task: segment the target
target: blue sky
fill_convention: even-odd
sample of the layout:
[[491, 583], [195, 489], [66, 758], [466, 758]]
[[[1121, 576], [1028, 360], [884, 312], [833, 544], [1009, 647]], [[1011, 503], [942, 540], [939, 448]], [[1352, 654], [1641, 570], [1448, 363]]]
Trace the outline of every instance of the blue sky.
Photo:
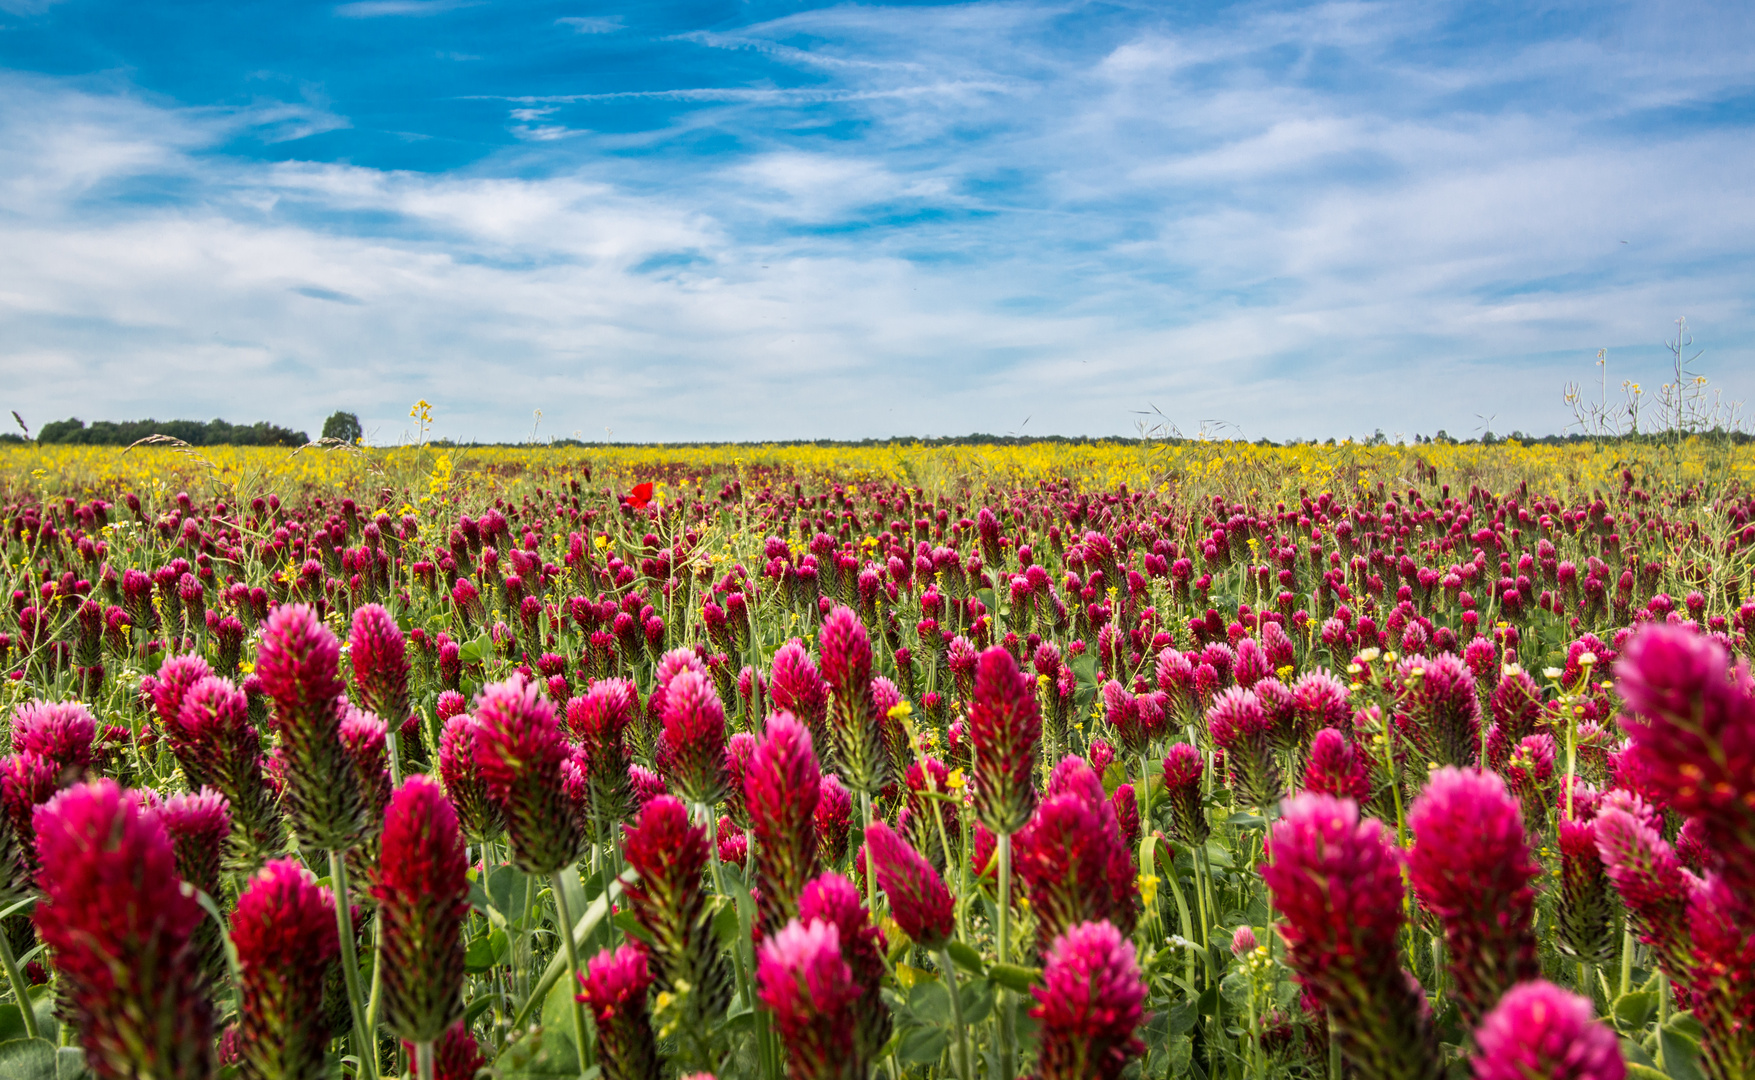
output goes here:
[[1662, 382], [1665, 334], [1686, 314], [1706, 373], [1734, 399], [1755, 388], [1755, 16], [1741, 3], [1036, 3], [908, 4], [495, 2], [392, 0], [316, 3], [0, 0], [0, 403], [30, 420], [217, 416], [315, 429], [337, 407], [359, 412], [375, 442], [401, 439], [413, 400], [432, 401], [443, 437], [675, 440], [1001, 433], [1128, 434], [1151, 408], [1187, 433], [1216, 425], [1251, 438], [1328, 436], [1562, 429], [1564, 382], [1597, 377], [1596, 350], [1607, 349], [1609, 381]]

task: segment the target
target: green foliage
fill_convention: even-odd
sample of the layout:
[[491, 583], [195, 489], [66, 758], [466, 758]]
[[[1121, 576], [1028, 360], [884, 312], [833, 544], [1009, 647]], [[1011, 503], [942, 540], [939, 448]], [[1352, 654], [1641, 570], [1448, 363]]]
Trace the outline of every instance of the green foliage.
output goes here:
[[96, 421], [88, 425], [76, 418], [46, 423], [36, 437], [39, 443], [128, 446], [151, 435], [169, 436], [194, 446], [234, 445], [241, 446], [302, 446], [310, 440], [304, 431], [296, 431], [263, 421], [250, 425], [235, 425], [218, 418], [205, 423], [188, 420], [157, 421], [152, 419], [119, 422]]
[[349, 444], [356, 443], [363, 435], [363, 429], [359, 420], [355, 413], [338, 410], [327, 418], [322, 429], [322, 439], [336, 439]]

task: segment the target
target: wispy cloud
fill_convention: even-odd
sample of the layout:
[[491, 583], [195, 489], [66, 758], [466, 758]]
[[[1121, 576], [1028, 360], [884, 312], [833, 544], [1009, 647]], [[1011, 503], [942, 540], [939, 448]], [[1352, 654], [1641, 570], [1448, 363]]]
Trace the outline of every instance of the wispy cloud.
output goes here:
[[411, 16], [420, 17], [436, 15], [461, 8], [475, 6], [484, 0], [355, 0], [335, 6], [334, 13], [342, 18], [373, 18], [391, 16]]
[[[375, 102], [180, 102], [122, 82], [0, 76], [0, 372], [26, 418], [177, 411], [314, 425], [338, 406], [394, 431], [414, 397], [437, 402], [454, 435], [517, 437], [540, 406], [548, 432], [666, 439], [996, 431], [1121, 432], [1152, 402], [1186, 428], [1220, 417], [1252, 437], [1471, 429], [1491, 414], [1497, 429], [1554, 430], [1567, 419], [1557, 391], [1609, 346], [1611, 371], [1655, 382], [1661, 335], [1685, 312], [1709, 349], [1702, 364], [1737, 397], [1755, 392], [1755, 194], [1740, 180], [1754, 169], [1750, 20], [1718, 5], [1682, 14], [1722, 28], [1678, 66], [1666, 58], [1685, 36], [1638, 3], [1487, 27], [1464, 6], [1384, 2], [1240, 6], [1199, 16], [1030, 2], [891, 9], [842, 5], [738, 25], [589, 32], [546, 16], [529, 38], [561, 42], [526, 74], [489, 42], [467, 42], [486, 73], [429, 107], [463, 119], [410, 136], [421, 118], [377, 119]], [[433, 168], [385, 148], [463, 138], [500, 140], [464, 164]], [[658, 50], [609, 79], [568, 49]]]
[[556, 24], [566, 26], [581, 34], [612, 34], [624, 29], [622, 16], [590, 17], [569, 16], [556, 19]]

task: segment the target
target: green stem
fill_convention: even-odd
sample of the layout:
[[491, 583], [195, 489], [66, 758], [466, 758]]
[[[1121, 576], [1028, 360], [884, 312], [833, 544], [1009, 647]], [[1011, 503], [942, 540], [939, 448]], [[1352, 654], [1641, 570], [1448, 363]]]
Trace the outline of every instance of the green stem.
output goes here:
[[1624, 922], [1624, 928], [1621, 946], [1619, 989], [1618, 994], [1623, 997], [1630, 991], [1630, 985], [1634, 940], [1630, 927], [1630, 923]]
[[371, 1032], [366, 1023], [357, 968], [357, 957], [350, 909], [348, 880], [344, 851], [331, 849], [328, 853], [336, 911], [336, 918], [341, 951], [341, 963], [354, 1031], [354, 1039], [362, 1076], [369, 1080], [377, 1080], [376, 1044], [370, 1038]]
[[[567, 976], [575, 986], [579, 969], [576, 943], [573, 934], [574, 923], [563, 885], [563, 874], [572, 871], [569, 866], [551, 873], [551, 885], [557, 912], [560, 934], [567, 959]], [[573, 1026], [581, 1075], [590, 1066], [592, 1057], [582, 1005], [573, 992], [566, 995], [571, 1001]]]
[[[1012, 837], [1009, 832], [998, 836], [998, 864], [999, 888], [996, 936], [997, 954], [1000, 963], [1010, 963], [1009, 942], [1008, 938], [1012, 851]], [[1014, 1055], [1016, 1042], [1008, 991], [1001, 990], [997, 1000], [1000, 1031], [999, 1062], [999, 1076], [1009, 1078], [1015, 1075]]]
[[1328, 1036], [1328, 1070], [1329, 1080], [1342, 1080], [1342, 1057], [1339, 1033], [1332, 1012], [1327, 1016]]
[[958, 987], [953, 964], [947, 947], [940, 947], [939, 958], [943, 968], [951, 1002], [953, 1021], [957, 1035], [958, 1069], [960, 1080], [974, 1080], [971, 1068], [971, 1057], [967, 1030], [964, 1023]]
[[[877, 918], [875, 869], [871, 864], [868, 853], [865, 874], [868, 912], [875, 925]], [[873, 823], [870, 792], [861, 791], [861, 811], [863, 821], [861, 839], [862, 847], [866, 843], [864, 835], [870, 828]]]
[[[711, 871], [716, 895], [726, 897], [721, 864], [718, 855], [717, 820], [710, 805], [700, 804], [707, 820]], [[740, 941], [732, 950], [738, 995], [740, 1001], [754, 1009], [754, 998], [750, 983], [750, 976], [745, 963]], [[749, 940], [748, 927], [743, 925], [742, 941]], [[742, 921], [740, 912], [740, 926]]]
[[27, 1038], [35, 1039], [40, 1037], [33, 1003], [28, 994], [28, 987], [18, 967], [10, 942], [3, 929], [0, 929], [0, 963], [4, 966], [6, 975], [14, 994], [18, 1001], [22, 1020]]
[[434, 1080], [434, 1048], [432, 1042], [415, 1043], [415, 1051], [414, 1060], [416, 1080]]

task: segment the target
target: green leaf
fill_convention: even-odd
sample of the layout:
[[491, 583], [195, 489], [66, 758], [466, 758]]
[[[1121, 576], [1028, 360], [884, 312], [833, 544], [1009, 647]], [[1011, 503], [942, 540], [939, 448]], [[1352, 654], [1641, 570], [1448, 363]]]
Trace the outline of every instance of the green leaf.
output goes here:
[[[51, 987], [46, 984], [38, 987], [31, 987], [28, 992], [34, 1003], [34, 1011], [38, 1033], [53, 1033], [55, 1029], [54, 1006], [55, 1002]], [[9, 1002], [0, 1006], [0, 1043], [27, 1038], [21, 1012], [17, 1004]]]
[[994, 982], [1007, 989], [1020, 993], [1026, 993], [1032, 987], [1041, 981], [1042, 969], [1009, 964], [994, 964], [989, 970], [989, 976]]
[[935, 978], [915, 983], [910, 991], [908, 1001], [908, 1010], [916, 1018], [924, 1023], [936, 1025], [950, 1025], [952, 1017], [950, 997], [945, 985]]
[[1683, 1018], [1679, 1015], [1672, 1018], [1670, 1025], [1660, 1030], [1659, 1037], [1664, 1070], [1672, 1080], [1704, 1080], [1698, 1066], [1699, 1042], [1677, 1026], [1676, 1021]]
[[949, 1043], [949, 1029], [937, 1026], [920, 1026], [909, 1029], [903, 1036], [897, 1052], [902, 1061], [913, 1064], [925, 1064], [939, 1061]]
[[55, 1066], [56, 1080], [93, 1080], [93, 1075], [86, 1063], [83, 1051], [76, 1047], [60, 1047], [56, 1049]]
[[493, 870], [489, 876], [488, 890], [494, 910], [498, 912], [507, 924], [518, 925], [524, 917], [532, 896], [531, 890], [536, 881], [533, 877], [509, 865], [503, 865]]
[[1238, 811], [1231, 814], [1227, 819], [1225, 824], [1247, 828], [1265, 827], [1266, 822], [1264, 818], [1258, 815], [1242, 811]]
[[1626, 1063], [1626, 1076], [1631, 1080], [1671, 1080], [1666, 1074], [1650, 1066], [1636, 1063]]
[[482, 973], [507, 962], [509, 955], [509, 940], [505, 931], [494, 927], [490, 932], [482, 934], [469, 941], [465, 956], [465, 970], [470, 973]]
[[737, 940], [739, 929], [738, 911], [735, 903], [728, 897], [715, 895], [710, 900], [718, 909], [714, 912], [712, 926], [715, 939], [721, 948], [731, 948]]
[[967, 982], [959, 987], [959, 996], [962, 1006], [965, 1027], [980, 1023], [991, 1014], [996, 996], [993, 983], [986, 979], [975, 979]]
[[1655, 992], [1649, 991], [1630, 991], [1617, 998], [1612, 1007], [1612, 1014], [1617, 1024], [1625, 1030], [1637, 1031], [1644, 1028], [1656, 1011], [1657, 999]]
[[985, 965], [979, 953], [967, 944], [957, 940], [951, 940], [945, 948], [954, 964], [976, 976], [985, 975]]
[[15, 1080], [57, 1080], [57, 1049], [53, 1043], [43, 1039], [12, 1039], [0, 1043], [0, 1074]]

